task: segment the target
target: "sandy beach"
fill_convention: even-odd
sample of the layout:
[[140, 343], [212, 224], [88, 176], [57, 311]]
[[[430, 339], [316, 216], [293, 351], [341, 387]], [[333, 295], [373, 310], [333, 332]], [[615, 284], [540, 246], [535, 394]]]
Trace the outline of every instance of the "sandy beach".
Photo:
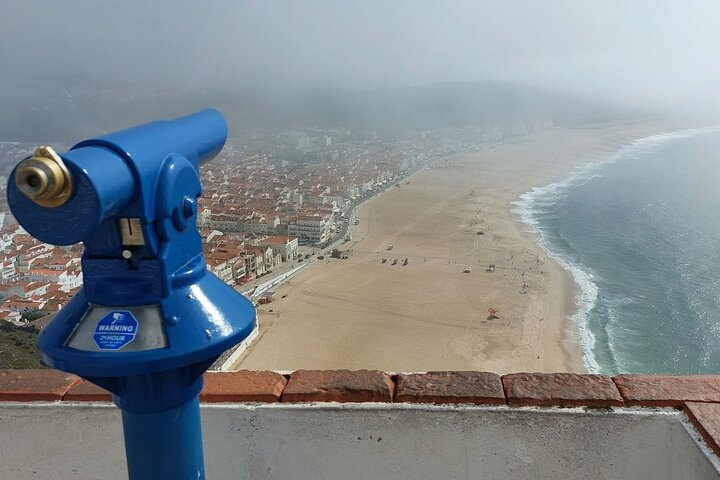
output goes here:
[[[566, 318], [574, 311], [577, 288], [571, 276], [547, 256], [528, 229], [510, 209], [521, 193], [566, 177], [577, 166], [602, 159], [628, 141], [662, 131], [660, 124], [644, 123], [570, 129], [558, 128], [532, 134], [477, 153], [460, 154], [440, 160], [360, 207], [352, 241], [341, 247], [354, 250], [348, 260], [330, 259], [319, 261], [277, 289], [276, 302], [258, 307], [260, 336], [233, 367], [237, 369], [378, 369], [388, 371], [484, 370], [502, 373], [524, 371], [556, 372], [585, 370], [575, 328]], [[497, 309], [496, 318], [490, 317], [489, 308]], [[486, 271], [490, 263], [496, 266], [493, 272]]]

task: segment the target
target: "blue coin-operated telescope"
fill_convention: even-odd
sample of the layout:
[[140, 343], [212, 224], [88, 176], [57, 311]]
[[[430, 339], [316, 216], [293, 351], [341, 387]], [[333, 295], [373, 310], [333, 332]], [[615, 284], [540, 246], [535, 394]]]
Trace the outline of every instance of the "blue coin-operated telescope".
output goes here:
[[9, 178], [8, 201], [13, 214], [23, 227], [42, 242], [58, 245], [85, 244], [82, 260], [84, 286], [41, 332], [38, 342], [44, 361], [52, 367], [79, 375], [113, 393], [114, 402], [122, 411], [129, 479], [204, 479], [202, 442], [198, 399], [204, 371], [226, 350], [247, 337], [257, 325], [253, 304], [206, 269], [200, 236], [196, 228], [197, 200], [201, 193], [199, 164], [214, 157], [223, 148], [228, 130], [221, 113], [209, 109], [170, 121], [158, 121], [81, 142], [66, 152], [57, 154], [50, 147], [41, 147], [17, 165]]

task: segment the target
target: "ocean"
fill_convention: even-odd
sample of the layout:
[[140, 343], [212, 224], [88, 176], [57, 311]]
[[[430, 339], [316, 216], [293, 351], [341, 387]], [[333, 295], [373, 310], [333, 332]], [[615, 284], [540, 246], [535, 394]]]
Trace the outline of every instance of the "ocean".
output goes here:
[[608, 374], [629, 373], [720, 373], [720, 127], [678, 131], [644, 138], [622, 147], [615, 154], [580, 167], [565, 180], [524, 193], [512, 208], [537, 235], [548, 254], [570, 271], [580, 287], [577, 312], [570, 319], [579, 328], [586, 367], [591, 371]]

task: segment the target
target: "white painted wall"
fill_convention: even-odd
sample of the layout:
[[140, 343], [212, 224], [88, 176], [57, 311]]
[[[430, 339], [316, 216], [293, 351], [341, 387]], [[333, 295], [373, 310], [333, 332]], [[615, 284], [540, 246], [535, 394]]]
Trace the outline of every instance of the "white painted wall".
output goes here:
[[[208, 480], [235, 479], [386, 479], [514, 479], [720, 479], [718, 460], [703, 446], [681, 412], [670, 410], [647, 410], [585, 411], [577, 409], [509, 409], [502, 407], [449, 407], [394, 404], [236, 405], [203, 405], [207, 474]], [[15, 404], [0, 402], [0, 479], [107, 479], [126, 479], [119, 413], [114, 407], [102, 404]]]

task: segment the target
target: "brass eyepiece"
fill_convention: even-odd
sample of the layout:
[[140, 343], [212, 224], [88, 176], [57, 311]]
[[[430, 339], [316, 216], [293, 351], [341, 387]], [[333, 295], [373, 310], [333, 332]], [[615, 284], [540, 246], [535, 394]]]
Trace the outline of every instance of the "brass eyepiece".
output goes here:
[[72, 178], [66, 166], [60, 157], [51, 147], [41, 146], [36, 149], [32, 157], [25, 159], [18, 165], [15, 175], [15, 183], [19, 190], [35, 203], [46, 208], [55, 208], [67, 203], [72, 193]]

